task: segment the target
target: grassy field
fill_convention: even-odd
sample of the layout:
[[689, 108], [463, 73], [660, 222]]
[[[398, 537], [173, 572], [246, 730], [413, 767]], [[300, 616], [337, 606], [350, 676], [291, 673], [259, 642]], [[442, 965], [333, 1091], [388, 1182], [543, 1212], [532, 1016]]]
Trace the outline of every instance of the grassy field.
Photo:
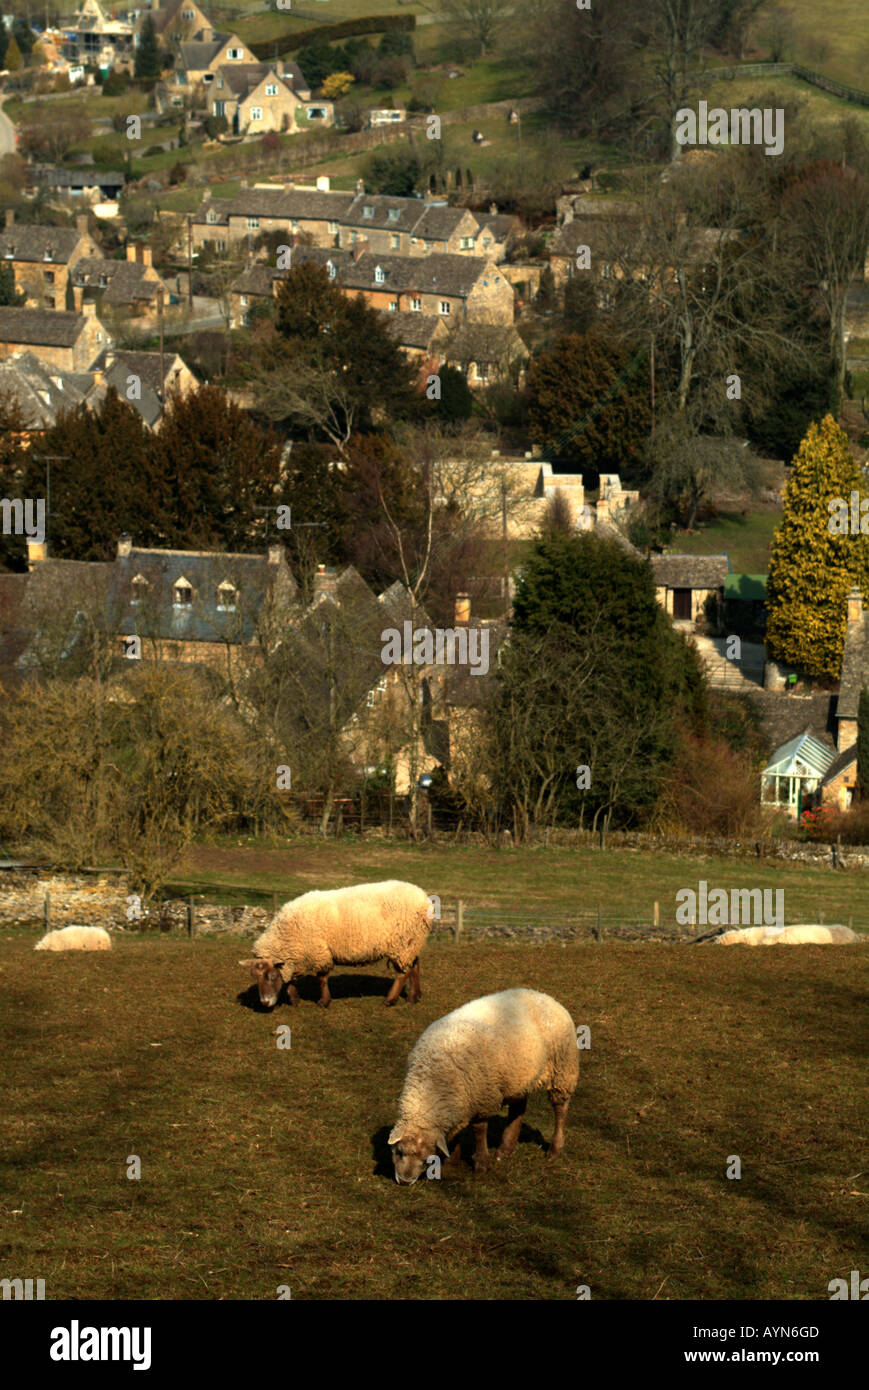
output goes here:
[[257, 901], [253, 886], [269, 902], [273, 893], [283, 900], [313, 888], [337, 887], [394, 877], [415, 882], [450, 903], [461, 897], [470, 908], [520, 910], [531, 919], [601, 908], [604, 919], [651, 920], [653, 901], [659, 901], [661, 920], [674, 919], [677, 892], [704, 879], [713, 887], [783, 890], [786, 922], [838, 921], [869, 931], [869, 900], [865, 870], [837, 871], [793, 862], [653, 853], [624, 848], [554, 847], [508, 850], [438, 841], [424, 845], [347, 837], [321, 842], [304, 837], [277, 848], [235, 841], [194, 847], [186, 857], [175, 884], [165, 892], [200, 892], [210, 901]]
[[869, 32], [866, 25], [866, 8], [863, 0], [812, 0], [788, 0], [787, 9], [793, 16], [796, 35], [795, 60], [836, 80], [869, 91]]
[[[386, 981], [376, 967], [333, 977], [334, 1003], [326, 1015], [310, 1002], [266, 1014], [253, 1004], [238, 942], [124, 938], [110, 955], [33, 956], [33, 934], [6, 932], [0, 942], [0, 1031], [8, 1089], [0, 1129], [0, 1273], [45, 1278], [47, 1298], [272, 1299], [287, 1285], [293, 1299], [574, 1299], [581, 1283], [599, 1299], [826, 1299], [828, 1283], [865, 1261], [865, 1065], [858, 1042], [868, 961], [861, 948], [742, 951], [711, 948], [455, 945], [432, 942], [423, 959], [423, 1002], [382, 1009]], [[400, 1190], [392, 1180], [387, 1144], [409, 1048], [427, 1023], [471, 997], [517, 985], [531, 985], [556, 995], [591, 1032], [559, 1166], [549, 1167], [541, 1149], [552, 1133], [551, 1109], [544, 1095], [532, 1098], [518, 1151], [509, 1162], [477, 1176], [466, 1159], [453, 1173]], [[290, 1024], [291, 1048], [277, 1049], [276, 1031]], [[740, 1181], [725, 1177], [733, 1154], [742, 1162]], [[141, 1159], [141, 1179], [126, 1177], [131, 1155]], [[503, 1124], [491, 1121], [490, 1144], [497, 1143]]]
[[721, 512], [716, 520], [694, 534], [678, 533], [673, 537], [672, 548], [676, 553], [694, 555], [729, 554], [733, 572], [766, 573], [769, 565], [769, 546], [776, 528], [780, 523], [781, 515], [778, 511], [744, 514], [740, 512]]

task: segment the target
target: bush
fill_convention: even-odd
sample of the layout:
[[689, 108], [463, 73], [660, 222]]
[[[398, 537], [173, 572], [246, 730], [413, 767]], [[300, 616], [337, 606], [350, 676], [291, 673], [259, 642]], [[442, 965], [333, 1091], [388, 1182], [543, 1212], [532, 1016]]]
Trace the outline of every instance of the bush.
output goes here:
[[229, 128], [229, 124], [227, 118], [221, 114], [221, 116], [209, 115], [205, 120], [203, 124], [206, 135], [211, 139], [215, 139], [221, 134], [225, 133]]
[[131, 86], [130, 76], [125, 72], [113, 69], [106, 76], [102, 84], [102, 94], [110, 97], [124, 94]]
[[169, 182], [173, 185], [178, 185], [186, 182], [188, 166], [179, 161], [170, 168], [169, 175]]

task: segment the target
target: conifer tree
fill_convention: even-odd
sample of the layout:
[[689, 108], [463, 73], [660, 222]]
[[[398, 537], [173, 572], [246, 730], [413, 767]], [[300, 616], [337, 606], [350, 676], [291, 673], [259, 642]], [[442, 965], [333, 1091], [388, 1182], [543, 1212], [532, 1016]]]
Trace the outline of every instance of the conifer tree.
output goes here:
[[861, 691], [858, 707], [857, 760], [857, 795], [861, 801], [869, 801], [869, 690], [865, 686]]
[[767, 590], [767, 650], [771, 659], [801, 668], [806, 674], [834, 679], [840, 675], [846, 625], [846, 597], [854, 584], [869, 593], [869, 536], [853, 525], [851, 493], [862, 497], [861, 477], [845, 435], [830, 414], [818, 424], [812, 424], [794, 459], [784, 494], [783, 515], [772, 542]]
[[161, 68], [161, 59], [156, 30], [153, 18], [150, 14], [146, 14], [143, 24], [135, 57], [134, 75], [140, 78], [156, 78], [160, 76]]

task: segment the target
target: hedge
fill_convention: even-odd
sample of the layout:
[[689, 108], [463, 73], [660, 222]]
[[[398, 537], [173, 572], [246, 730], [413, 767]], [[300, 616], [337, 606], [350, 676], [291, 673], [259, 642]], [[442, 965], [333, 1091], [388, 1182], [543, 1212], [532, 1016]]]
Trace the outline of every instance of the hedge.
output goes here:
[[341, 39], [392, 30], [413, 31], [416, 26], [416, 17], [412, 15], [375, 15], [366, 17], [345, 20], [327, 27], [321, 26], [289, 32], [280, 38], [254, 42], [248, 45], [259, 61], [267, 61], [275, 55], [276, 48], [281, 53], [293, 51], [317, 41], [335, 42]]

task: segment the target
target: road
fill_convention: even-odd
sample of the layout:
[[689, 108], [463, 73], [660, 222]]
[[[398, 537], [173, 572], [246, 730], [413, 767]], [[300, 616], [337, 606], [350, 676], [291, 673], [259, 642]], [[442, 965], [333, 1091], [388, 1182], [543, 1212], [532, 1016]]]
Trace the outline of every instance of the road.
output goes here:
[[16, 150], [16, 144], [15, 127], [2, 110], [3, 97], [0, 97], [0, 155], [7, 154], [14, 154]]

